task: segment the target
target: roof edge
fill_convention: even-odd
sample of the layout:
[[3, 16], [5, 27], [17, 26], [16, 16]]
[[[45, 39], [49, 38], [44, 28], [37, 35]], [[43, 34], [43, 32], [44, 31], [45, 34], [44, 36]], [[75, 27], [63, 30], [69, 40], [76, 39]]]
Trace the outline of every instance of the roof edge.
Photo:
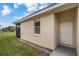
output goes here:
[[[60, 3], [60, 4], [55, 4], [55, 5], [48, 7], [48, 8], [46, 7], [44, 10], [42, 10], [41, 11], [34, 14], [34, 13], [24, 17], [20, 19], [15, 22], [14, 22], [14, 24], [20, 23], [19, 23], [37, 15], [38, 15], [47, 11], [49, 11], [49, 10], [59, 7], [60, 6], [64, 5], [64, 4], [67, 4], [67, 3], [62, 3], [62, 4]], [[47, 9], [46, 9], [47, 8]]]

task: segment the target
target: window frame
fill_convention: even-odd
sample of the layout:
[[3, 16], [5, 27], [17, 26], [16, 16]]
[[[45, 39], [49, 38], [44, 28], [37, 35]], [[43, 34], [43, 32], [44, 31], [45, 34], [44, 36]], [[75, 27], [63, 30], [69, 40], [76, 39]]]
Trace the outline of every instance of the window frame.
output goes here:
[[[40, 19], [36, 19], [34, 20], [34, 33], [35, 35], [40, 35]], [[35, 24], [39, 22], [39, 24]], [[39, 28], [39, 30], [37, 30]], [[37, 29], [36, 29], [37, 28]], [[38, 32], [39, 31], [39, 32]]]

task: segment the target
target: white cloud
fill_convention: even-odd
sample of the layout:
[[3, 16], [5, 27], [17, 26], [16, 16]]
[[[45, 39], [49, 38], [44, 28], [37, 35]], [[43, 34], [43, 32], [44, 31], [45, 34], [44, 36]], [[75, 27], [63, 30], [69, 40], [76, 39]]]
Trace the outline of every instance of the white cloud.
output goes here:
[[16, 20], [23, 18], [22, 17], [24, 16], [15, 16], [13, 17], [15, 21]]
[[3, 16], [11, 13], [11, 12], [10, 8], [6, 5], [5, 6], [4, 4], [3, 9], [1, 12]]
[[23, 16], [25, 16], [29, 14], [30, 13], [24, 12], [23, 11]]
[[17, 5], [22, 5], [24, 3], [17, 3]]
[[27, 9], [28, 12], [31, 13], [34, 11], [36, 11], [45, 7], [43, 4], [45, 3], [41, 3], [41, 7], [40, 5], [39, 7], [37, 3], [15, 3], [14, 6], [15, 9], [19, 7], [20, 5], [24, 5]]
[[14, 7], [15, 9], [19, 7], [18, 6], [15, 2]]
[[28, 14], [26, 13], [28, 12], [23, 12], [24, 15]]
[[42, 5], [38, 8], [41, 9], [42, 9], [48, 5], [48, 4], [43, 3], [39, 3]]
[[40, 6], [39, 9], [42, 9], [46, 6]]
[[19, 7], [19, 6], [23, 4], [21, 3], [14, 3], [14, 7], [15, 9]]
[[12, 18], [16, 19], [20, 18], [16, 16]]
[[24, 12], [23, 15], [23, 17], [27, 16], [31, 14], [32, 14], [32, 12], [26, 13], [28, 12]]
[[24, 5], [28, 8], [28, 12], [31, 12], [37, 10], [38, 4], [36, 3], [24, 3]]

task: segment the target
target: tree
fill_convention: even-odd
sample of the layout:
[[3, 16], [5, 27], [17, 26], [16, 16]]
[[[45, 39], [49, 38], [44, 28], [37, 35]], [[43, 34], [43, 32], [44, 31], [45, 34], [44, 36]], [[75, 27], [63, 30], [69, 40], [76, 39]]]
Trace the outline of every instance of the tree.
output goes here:
[[1, 28], [1, 24], [0, 26]]
[[0, 25], [0, 29], [1, 27], [3, 25]]
[[9, 26], [1, 29], [3, 30], [1, 31], [4, 31], [7, 32], [5, 31], [10, 32], [14, 32], [15, 30], [15, 26]]

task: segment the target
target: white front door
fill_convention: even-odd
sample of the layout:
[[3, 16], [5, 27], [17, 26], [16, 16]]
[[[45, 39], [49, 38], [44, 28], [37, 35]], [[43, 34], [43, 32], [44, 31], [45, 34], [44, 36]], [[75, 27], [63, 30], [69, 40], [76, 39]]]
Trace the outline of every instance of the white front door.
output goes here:
[[73, 36], [73, 27], [72, 22], [64, 22], [60, 23], [60, 44], [65, 46], [72, 47], [73, 39], [72, 40]]

